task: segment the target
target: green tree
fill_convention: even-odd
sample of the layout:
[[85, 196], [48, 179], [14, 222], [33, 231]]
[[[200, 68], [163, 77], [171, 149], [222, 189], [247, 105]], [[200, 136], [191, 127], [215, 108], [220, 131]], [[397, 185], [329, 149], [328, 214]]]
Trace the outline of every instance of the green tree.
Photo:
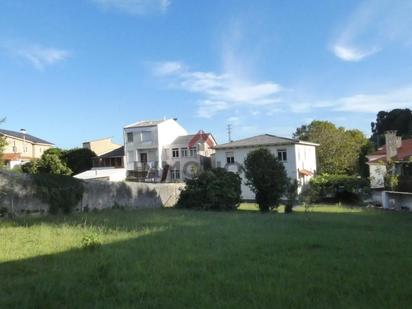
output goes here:
[[371, 123], [372, 134], [371, 140], [379, 146], [384, 143], [384, 133], [389, 130], [396, 130], [398, 135], [404, 138], [412, 137], [412, 111], [409, 109], [394, 109], [388, 112], [384, 111], [378, 112], [377, 116], [376, 121]]
[[256, 195], [256, 201], [259, 205], [259, 209], [263, 212], [267, 212], [271, 209], [278, 207], [281, 198], [287, 188], [288, 178], [283, 163], [278, 160], [270, 151], [264, 148], [260, 148], [249, 153], [244, 163], [245, 176], [247, 180], [247, 184]]
[[336, 127], [333, 123], [326, 121], [313, 121], [311, 124], [302, 126], [295, 131], [294, 138], [320, 144], [317, 149], [318, 165], [318, 172], [332, 174], [346, 174], [351, 175], [364, 173], [365, 165], [365, 157], [366, 153], [370, 148], [369, 142], [362, 132], [358, 130], [347, 130], [342, 127]]
[[233, 210], [237, 209], [241, 201], [241, 179], [239, 175], [225, 170], [224, 168], [216, 168], [212, 169], [208, 169], [199, 173], [199, 174], [192, 179], [186, 179], [186, 186], [180, 195], [176, 208], [190, 208], [208, 210]]
[[23, 172], [33, 174], [37, 174], [41, 173], [43, 174], [66, 175], [71, 175], [72, 173], [71, 169], [67, 166], [65, 161], [62, 158], [62, 151], [57, 148], [52, 148], [45, 151], [40, 159], [36, 159], [23, 165], [22, 170]]
[[78, 174], [91, 169], [93, 165], [92, 159], [97, 156], [92, 150], [83, 148], [75, 148], [65, 151], [63, 151], [61, 157], [62, 159], [71, 170], [74, 175]]

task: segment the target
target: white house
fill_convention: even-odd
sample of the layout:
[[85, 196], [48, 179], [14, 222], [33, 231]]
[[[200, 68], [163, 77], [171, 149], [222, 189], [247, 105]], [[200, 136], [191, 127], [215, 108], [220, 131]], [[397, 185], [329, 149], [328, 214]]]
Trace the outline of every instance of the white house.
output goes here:
[[367, 156], [370, 174], [371, 189], [383, 189], [385, 186], [385, 177], [387, 173], [387, 163], [391, 161], [394, 165], [396, 175], [400, 176], [399, 185], [402, 188], [407, 189], [412, 187], [412, 138], [402, 140], [402, 138], [396, 135], [396, 131], [387, 131], [385, 134], [385, 144], [374, 152]]
[[187, 178], [191, 178], [199, 169], [202, 169], [207, 166], [211, 166], [211, 157], [215, 152], [214, 148], [217, 144], [216, 141], [211, 133], [206, 133], [200, 131], [196, 134], [180, 136], [164, 149], [163, 159], [167, 164], [170, 171], [164, 180], [171, 181], [182, 181]]
[[288, 138], [280, 137], [268, 134], [265, 134], [215, 146], [214, 167], [225, 167], [228, 171], [238, 172], [242, 178], [242, 198], [245, 200], [255, 200], [255, 195], [245, 183], [244, 173], [240, 170], [249, 152], [261, 148], [268, 148], [284, 164], [288, 177], [298, 180], [299, 188], [299, 193], [305, 185], [306, 185], [316, 172], [317, 167], [316, 158], [316, 148], [318, 144]]
[[124, 143], [126, 158], [126, 168], [128, 176], [137, 178], [138, 180], [157, 179], [162, 175], [163, 167], [163, 155], [165, 147], [169, 145], [180, 136], [189, 134], [175, 119], [166, 119], [168, 120], [146, 121], [141, 121], [128, 125], [124, 129]]

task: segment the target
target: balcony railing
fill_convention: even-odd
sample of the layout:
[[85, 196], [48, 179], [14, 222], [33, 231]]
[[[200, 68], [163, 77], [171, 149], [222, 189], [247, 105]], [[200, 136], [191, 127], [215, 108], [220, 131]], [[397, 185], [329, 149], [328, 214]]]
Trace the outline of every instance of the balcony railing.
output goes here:
[[137, 171], [148, 171], [151, 169], [158, 169], [158, 165], [157, 162], [153, 161], [145, 162], [141, 162], [135, 161], [134, 163], [134, 167], [133, 169]]

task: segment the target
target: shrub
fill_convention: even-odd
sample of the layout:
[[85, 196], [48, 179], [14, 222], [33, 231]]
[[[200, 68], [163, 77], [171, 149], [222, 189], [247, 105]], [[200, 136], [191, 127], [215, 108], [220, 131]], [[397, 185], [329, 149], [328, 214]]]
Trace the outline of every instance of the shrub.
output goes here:
[[245, 176], [247, 180], [247, 184], [256, 195], [256, 202], [258, 203], [260, 211], [269, 211], [270, 209], [277, 208], [282, 197], [287, 187], [288, 179], [283, 163], [278, 160], [270, 151], [264, 148], [261, 148], [249, 153], [244, 163]]
[[239, 175], [231, 172], [229, 172], [222, 168], [216, 168], [207, 170], [200, 173], [195, 178], [186, 180], [186, 187], [181, 193], [178, 201], [176, 207], [181, 208], [188, 208], [210, 210], [235, 210], [239, 206], [241, 199], [241, 179]]
[[49, 205], [49, 212], [52, 214], [56, 214], [62, 212], [66, 214], [71, 212], [74, 208], [82, 199], [84, 189], [82, 181], [68, 176], [47, 174], [37, 174], [32, 176], [35, 185], [36, 195], [40, 200]]
[[82, 248], [85, 249], [94, 250], [98, 248], [102, 245], [97, 235], [93, 234], [89, 234], [82, 237]]
[[320, 202], [324, 201], [343, 202], [347, 202], [351, 203], [360, 201], [363, 194], [367, 193], [369, 190], [369, 183], [367, 179], [361, 178], [356, 176], [323, 174], [312, 178], [309, 184], [309, 188], [304, 193], [310, 202]]
[[293, 210], [293, 205], [294, 207], [297, 203], [298, 195], [297, 189], [298, 191], [298, 183], [296, 179], [292, 180], [293, 179], [289, 179], [289, 182], [287, 186], [287, 199], [285, 207], [285, 213], [291, 213]]

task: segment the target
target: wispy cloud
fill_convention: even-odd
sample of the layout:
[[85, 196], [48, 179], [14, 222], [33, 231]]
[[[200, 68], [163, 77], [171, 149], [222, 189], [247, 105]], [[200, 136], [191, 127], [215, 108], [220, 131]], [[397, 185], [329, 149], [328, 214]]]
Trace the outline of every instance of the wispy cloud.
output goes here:
[[228, 110], [237, 106], [268, 106], [278, 102], [277, 94], [282, 90], [280, 85], [271, 81], [261, 82], [249, 81], [228, 73], [219, 74], [214, 72], [194, 71], [190, 70], [187, 66], [179, 62], [164, 62], [156, 64], [153, 70], [155, 75], [170, 78], [171, 85], [176, 86], [183, 90], [200, 95], [202, 99], [200, 100], [197, 113], [199, 117], [209, 118], [221, 111]]
[[34, 45], [14, 46], [6, 45], [7, 50], [13, 54], [28, 62], [29, 63], [39, 70], [43, 70], [48, 66], [54, 65], [67, 59], [71, 56], [71, 52], [67, 50], [60, 49], [38, 45], [34, 43]]
[[363, 50], [352, 47], [340, 45], [337, 45], [333, 46], [333, 51], [337, 57], [345, 61], [352, 61], [354, 62], [359, 61], [366, 57], [370, 56], [379, 51], [379, 49], [378, 48], [374, 48], [369, 50]]
[[410, 17], [412, 13], [412, 1], [374, 0], [363, 0], [356, 8], [349, 18], [337, 37], [333, 41], [331, 47], [331, 51], [339, 58], [344, 61], [360, 61], [381, 51], [390, 42], [396, 42], [407, 45], [410, 44], [412, 36], [410, 30], [412, 27], [412, 20]]
[[140, 15], [149, 13], [154, 12], [166, 12], [171, 3], [171, 0], [91, 0], [94, 2], [100, 7], [106, 10], [110, 9], [114, 9], [128, 14], [135, 15]]
[[375, 114], [379, 111], [384, 110], [390, 110], [396, 108], [412, 108], [412, 85], [378, 94], [358, 94], [346, 97], [341, 98], [331, 102], [334, 106], [333, 105], [333, 109], [340, 111], [354, 112], [369, 113]]

